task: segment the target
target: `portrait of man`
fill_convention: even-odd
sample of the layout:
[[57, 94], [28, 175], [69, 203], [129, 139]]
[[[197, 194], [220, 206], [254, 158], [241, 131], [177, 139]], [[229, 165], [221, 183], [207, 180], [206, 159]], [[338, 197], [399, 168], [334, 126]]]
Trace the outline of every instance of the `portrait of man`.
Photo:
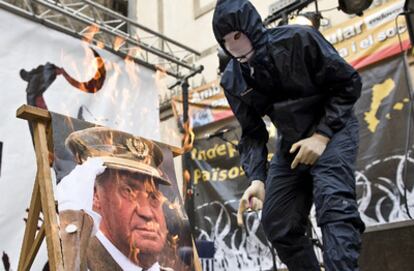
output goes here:
[[[100, 214], [102, 218], [98, 233], [90, 245], [88, 251], [91, 260], [96, 257], [101, 258], [98, 252], [101, 245], [111, 251], [112, 246], [104, 246], [110, 242], [118, 250], [136, 264], [148, 268], [154, 265], [157, 261], [157, 256], [161, 253], [166, 242], [167, 228], [164, 213], [162, 207], [163, 199], [161, 194], [158, 189], [149, 176], [137, 173], [132, 175], [128, 172], [110, 169], [98, 177], [96, 184], [96, 189], [94, 195], [94, 209]], [[97, 261], [91, 261], [91, 265], [93, 265]], [[97, 267], [96, 270], [102, 270]]]
[[[182, 223], [173, 223], [180, 220], [179, 213], [171, 202], [160, 189], [161, 186], [168, 189], [172, 184], [168, 176], [160, 170], [160, 165], [163, 161], [163, 153], [161, 149], [155, 142], [123, 132], [103, 127], [93, 127], [73, 132], [68, 136], [65, 142], [66, 149], [71, 152], [78, 165], [73, 171], [62, 180], [58, 187], [61, 205], [68, 201], [76, 201], [81, 199], [82, 203], [70, 205], [59, 213], [66, 214], [66, 209], [77, 209], [87, 212], [94, 220], [95, 234], [89, 234], [92, 230], [86, 231], [87, 238], [74, 234], [72, 230], [60, 231], [67, 244], [74, 244], [72, 239], [77, 239], [80, 247], [79, 258], [84, 258], [84, 266], [91, 271], [120, 270], [146, 270], [150, 271], [167, 270], [190, 270], [191, 263], [185, 263], [181, 260], [182, 252], [191, 249], [191, 244], [180, 248], [178, 243], [179, 235], [186, 229], [181, 229]], [[73, 210], [70, 216], [61, 216], [61, 226], [66, 229], [73, 224], [79, 229], [86, 223], [74, 222]], [[71, 257], [73, 262], [76, 257]]]

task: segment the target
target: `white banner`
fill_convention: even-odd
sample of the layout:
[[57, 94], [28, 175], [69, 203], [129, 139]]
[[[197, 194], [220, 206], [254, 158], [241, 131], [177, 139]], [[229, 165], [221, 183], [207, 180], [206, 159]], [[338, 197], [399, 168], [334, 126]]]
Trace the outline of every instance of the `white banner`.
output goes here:
[[[11, 270], [16, 270], [22, 241], [29, 202], [35, 177], [36, 165], [32, 142], [27, 122], [15, 117], [16, 109], [28, 100], [38, 104], [47, 106], [48, 110], [107, 126], [155, 140], [159, 140], [159, 126], [158, 83], [153, 71], [121, 58], [101, 49], [91, 46], [85, 42], [74, 38], [8, 12], [0, 9], [0, 32], [3, 36], [0, 40], [0, 80], [1, 84], [0, 107], [0, 140], [3, 144], [3, 148], [0, 181], [0, 252], [3, 256], [3, 262], [10, 261]], [[44, 250], [36, 261], [32, 270], [42, 270], [46, 260]], [[27, 88], [32, 95], [28, 97], [26, 93]], [[0, 271], [4, 268], [4, 264], [0, 262]]]

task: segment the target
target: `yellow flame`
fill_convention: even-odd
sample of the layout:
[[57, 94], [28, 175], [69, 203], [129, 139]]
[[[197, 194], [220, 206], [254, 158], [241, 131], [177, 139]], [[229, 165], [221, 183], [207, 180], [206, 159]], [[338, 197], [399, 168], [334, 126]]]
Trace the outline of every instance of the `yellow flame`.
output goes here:
[[129, 236], [129, 240], [130, 250], [128, 258], [133, 262], [137, 264], [139, 264], [139, 258], [138, 258], [140, 251], [140, 249], [136, 247], [136, 246], [132, 239], [132, 233], [130, 233]]
[[167, 76], [166, 70], [160, 66], [156, 66], [156, 71], [153, 77], [155, 80], [156, 87], [158, 92], [158, 94], [162, 94], [167, 93], [168, 89], [165, 80], [164, 80]]
[[183, 141], [183, 145], [182, 149], [185, 153], [186, 152], [190, 151], [193, 147], [195, 136], [195, 135], [192, 128], [191, 128], [189, 120], [187, 120], [183, 125], [184, 130]]
[[167, 76], [167, 72], [165, 68], [159, 65], [156, 65], [156, 79], [160, 79], [159, 80], [163, 79]]
[[125, 39], [122, 38], [117, 36], [114, 41], [113, 47], [115, 51], [118, 51], [123, 44], [124, 44], [125, 40]]
[[112, 62], [107, 66], [112, 71], [111, 75], [107, 78], [106, 87], [108, 90], [103, 93], [105, 96], [111, 100], [112, 104], [117, 105], [117, 86], [119, 77], [121, 74], [121, 67], [116, 63]]
[[96, 45], [98, 48], [103, 49], [105, 48], [105, 44], [103, 42], [99, 41], [98, 42], [97, 40]]
[[138, 65], [136, 65], [134, 61], [130, 55], [127, 55], [124, 60], [125, 62], [125, 69], [132, 85], [131, 87], [134, 88], [138, 87], [139, 81], [138, 73], [136, 69], [136, 67], [138, 67]]
[[90, 25], [88, 28], [87, 33], [86, 31], [83, 35], [83, 40], [89, 43], [91, 43], [94, 37], [99, 31], [99, 26], [95, 25]]
[[188, 169], [185, 169], [184, 173], [183, 174], [184, 180], [186, 184], [188, 184], [191, 178], [191, 175]]

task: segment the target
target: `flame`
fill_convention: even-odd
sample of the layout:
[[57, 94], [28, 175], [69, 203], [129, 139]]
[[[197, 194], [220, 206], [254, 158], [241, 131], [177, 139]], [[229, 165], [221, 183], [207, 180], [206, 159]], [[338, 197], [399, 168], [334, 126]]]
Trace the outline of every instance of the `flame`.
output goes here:
[[183, 193], [182, 194], [184, 198], [184, 202], [186, 200], [187, 196], [191, 197], [192, 193], [192, 191], [189, 187], [190, 182], [191, 178], [191, 175], [188, 169], [185, 169], [183, 173], [183, 177], [184, 183], [182, 189], [183, 189]]
[[142, 53], [142, 49], [139, 47], [132, 47], [128, 49], [128, 55], [134, 58], [137, 58], [139, 55], [140, 54]]
[[179, 210], [180, 208], [180, 204], [177, 199], [176, 197], [176, 200], [173, 202], [169, 202], [168, 207], [169, 209], [174, 210]]
[[130, 252], [128, 257], [130, 260], [138, 265], [139, 265], [139, 260], [138, 256], [140, 252], [140, 249], [136, 247], [134, 241], [133, 243], [131, 233], [129, 236]]
[[[70, 53], [67, 53], [62, 50], [61, 53], [61, 63], [64, 63], [64, 67], [61, 68], [65, 69], [63, 70], [70, 71], [70, 74], [75, 78], [81, 78], [81, 74], [78, 63]], [[86, 56], [83, 60], [83, 62], [84, 64], [87, 58]], [[85, 53], [87, 49], [83, 45], [85, 51]], [[88, 52], [85, 54], [90, 54], [90, 52]]]
[[195, 136], [195, 135], [188, 119], [183, 125], [184, 130], [183, 141], [183, 145], [182, 149], [185, 153], [186, 152], [190, 151], [193, 147]]
[[98, 48], [103, 49], [105, 48], [105, 44], [103, 42], [99, 41], [98, 42], [97, 40], [96, 45]]
[[160, 93], [166, 93], [168, 90], [167, 86], [164, 79], [166, 78], [167, 74], [165, 69], [158, 65], [156, 67], [156, 71], [153, 77], [155, 79], [155, 83], [158, 91]]
[[108, 135], [107, 137], [106, 135], [103, 141], [106, 145], [108, 145], [112, 146], [113, 145], [113, 141], [114, 135], [113, 137], [113, 132], [108, 133]]
[[106, 83], [106, 86], [108, 90], [103, 93], [106, 97], [110, 99], [113, 104], [113, 105], [117, 105], [117, 98], [118, 92], [116, 91], [117, 89], [118, 80], [122, 72], [120, 65], [114, 62], [111, 62], [109, 66], [112, 71], [111, 75], [108, 79]]
[[178, 235], [174, 235], [173, 237], [172, 235], [172, 239], [174, 242], [178, 242], [179, 238], [179, 236]]
[[114, 44], [113, 42], [113, 47], [115, 51], [118, 51], [123, 44], [125, 43], [125, 39], [121, 37], [117, 37], [119, 36], [115, 37]]
[[159, 65], [155, 65], [156, 71], [155, 79], [157, 80], [161, 80], [165, 78], [166, 78], [167, 74], [167, 72], [165, 68]]
[[188, 184], [191, 178], [191, 176], [189, 170], [186, 169], [184, 172], [183, 176], [184, 178], [185, 184]]
[[129, 54], [125, 57], [124, 62], [125, 60], [125, 69], [129, 77], [130, 81], [132, 84], [131, 88], [137, 88], [139, 83], [139, 79], [138, 74], [136, 71], [136, 67], [138, 67], [135, 63], [131, 56]]
[[[84, 31], [82, 40], [83, 40], [82, 46], [85, 51], [85, 56], [82, 60], [81, 65], [79, 59], [75, 59], [70, 53], [62, 53], [61, 63], [65, 63], [63, 69], [67, 70], [69, 75], [77, 81], [81, 81], [85, 78], [89, 78], [93, 77], [95, 80], [101, 78], [101, 74], [98, 72], [100, 67], [106, 66], [106, 76], [104, 88], [106, 90], [101, 93], [101, 97], [104, 97], [105, 101], [109, 103], [108, 107], [112, 106], [118, 108], [117, 113], [109, 119], [101, 116], [91, 119], [85, 116], [85, 120], [95, 122], [99, 119], [104, 121], [98, 124], [105, 125], [115, 125], [120, 126], [120, 124], [127, 125], [132, 128], [135, 124], [131, 114], [127, 112], [128, 105], [134, 95], [132, 91], [139, 90], [140, 79], [139, 70], [140, 66], [135, 63], [134, 59], [141, 54], [142, 50], [139, 46], [128, 48], [128, 52], [122, 64], [118, 61], [105, 60], [105, 64], [101, 59], [95, 58], [91, 54], [90, 45], [93, 41], [97, 47], [102, 49], [106, 47], [105, 43], [96, 40], [98, 34], [101, 32], [99, 26], [95, 25], [90, 25]], [[125, 44], [126, 40], [121, 37], [116, 37], [113, 41], [113, 47], [115, 51], [119, 51], [121, 47]], [[160, 78], [155, 84], [160, 85], [161, 78], [165, 76], [165, 72], [160, 66], [156, 73], [156, 78]], [[124, 88], [119, 88], [120, 79], [123, 81], [129, 80], [128, 86]], [[141, 116], [146, 114], [152, 109], [148, 107], [147, 108], [141, 107], [140, 112]], [[75, 102], [76, 106], [82, 104], [82, 99], [80, 95]], [[68, 115], [73, 115], [73, 108], [69, 107], [67, 111]]]
[[[91, 51], [89, 47], [92, 42], [95, 35], [100, 32], [100, 30], [99, 26], [95, 25], [91, 25], [87, 27], [87, 31], [83, 34], [83, 40], [88, 44], [83, 44], [83, 46], [85, 53], [86, 57], [84, 59], [84, 66], [88, 68], [87, 69], [86, 74], [94, 74], [94, 79], [98, 79], [102, 76], [99, 72], [95, 73], [101, 68], [104, 67], [105, 63], [103, 62], [102, 58], [95, 57], [91, 53]], [[96, 41], [96, 46], [102, 50], [105, 46], [104, 42]], [[95, 60], [91, 62], [89, 58], [94, 57], [94, 59]]]
[[177, 252], [177, 250], [179, 238], [178, 234], [174, 235], [172, 235], [168, 238], [168, 242], [171, 248], [174, 252], [175, 256]]
[[95, 60], [92, 65], [94, 71], [99, 71], [94, 75], [94, 79], [98, 79], [103, 75], [98, 72], [103, 68], [105, 64], [102, 58], [95, 57]]
[[91, 43], [93, 40], [94, 36], [98, 33], [99, 33], [99, 26], [95, 25], [91, 25], [87, 27], [87, 33], [86, 31], [83, 35], [83, 40], [87, 42], [87, 43]]

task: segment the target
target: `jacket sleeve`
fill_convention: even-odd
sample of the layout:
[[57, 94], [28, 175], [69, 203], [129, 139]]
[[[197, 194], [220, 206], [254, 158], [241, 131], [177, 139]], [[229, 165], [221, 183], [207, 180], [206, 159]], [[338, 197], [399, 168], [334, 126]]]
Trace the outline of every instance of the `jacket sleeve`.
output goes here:
[[328, 43], [322, 35], [316, 30], [310, 30], [307, 36], [309, 39], [305, 47], [305, 59], [308, 70], [314, 81], [319, 88], [324, 91], [327, 98], [324, 105], [324, 114], [315, 131], [331, 138], [333, 135], [343, 127], [352, 114], [354, 105], [361, 94], [362, 83], [358, 72], [343, 59], [339, 55], [332, 45]]
[[268, 151], [266, 146], [269, 136], [264, 122], [258, 113], [252, 108], [237, 97], [225, 91], [225, 94], [228, 101], [233, 112], [241, 126], [242, 133], [238, 148], [242, 167], [249, 181], [258, 180], [265, 181], [267, 174], [267, 159]]

